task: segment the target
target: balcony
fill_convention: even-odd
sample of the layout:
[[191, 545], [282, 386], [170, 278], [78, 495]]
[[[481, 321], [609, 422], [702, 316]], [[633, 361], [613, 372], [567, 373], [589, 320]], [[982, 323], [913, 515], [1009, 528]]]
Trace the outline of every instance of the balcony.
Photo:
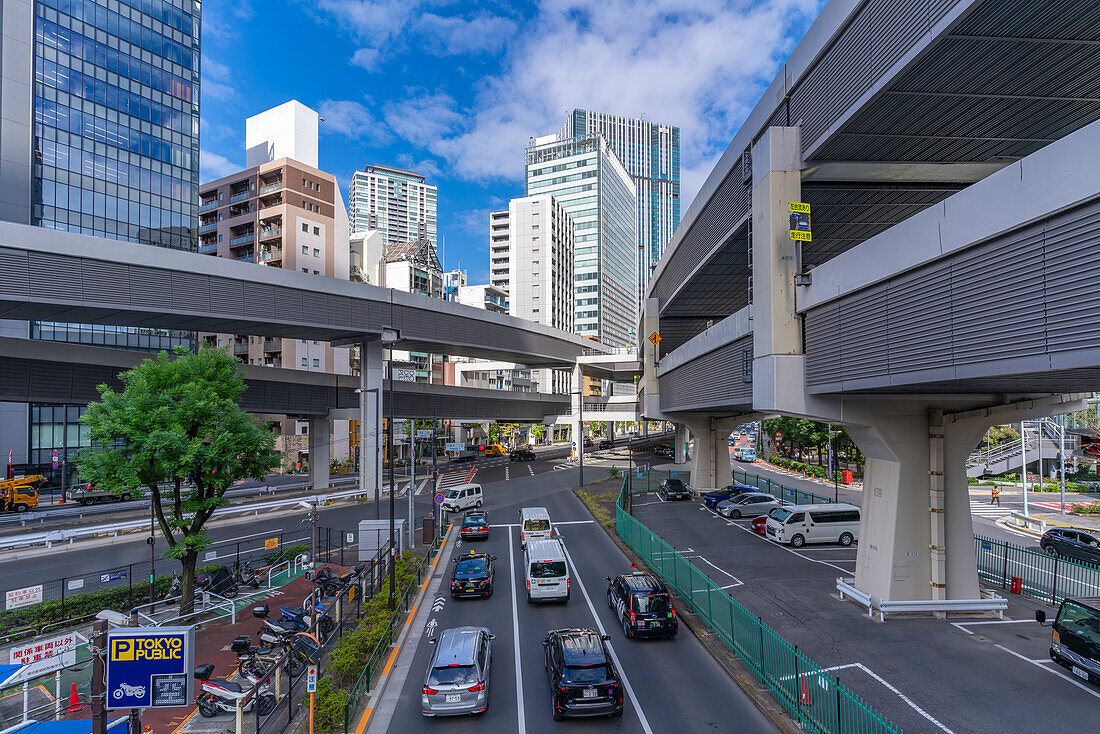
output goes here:
[[198, 252], [201, 254], [217, 254], [217, 243], [213, 243], [211, 244], [204, 244], [200, 246]]
[[198, 230], [199, 234], [203, 234], [216, 231], [217, 227], [217, 222], [201, 225]]
[[281, 179], [276, 181], [276, 182], [259, 187], [258, 194], [261, 196], [278, 190], [284, 187]]
[[282, 248], [270, 248], [261, 251], [259, 256], [261, 262], [274, 261], [282, 260]]
[[251, 191], [246, 190], [235, 194], [231, 194], [229, 201], [231, 204], [237, 202], [244, 201], [251, 197]]
[[251, 254], [241, 257], [235, 258], [237, 261], [253, 263], [255, 262], [255, 257]]
[[199, 213], [215, 210], [218, 206], [218, 200], [216, 199], [209, 202], [202, 203], [198, 209]]
[[282, 347], [282, 343], [281, 339], [269, 339], [264, 341], [264, 345], [263, 346], [264, 352], [280, 352]]
[[233, 349], [235, 355], [247, 355], [249, 350], [249, 344], [240, 342], [235, 342], [234, 345], [234, 351]]
[[271, 228], [261, 229], [259, 235], [261, 240], [269, 238], [282, 236], [282, 227], [269, 227]]
[[253, 243], [255, 240], [254, 232], [236, 237], [230, 239], [230, 247], [236, 247]]

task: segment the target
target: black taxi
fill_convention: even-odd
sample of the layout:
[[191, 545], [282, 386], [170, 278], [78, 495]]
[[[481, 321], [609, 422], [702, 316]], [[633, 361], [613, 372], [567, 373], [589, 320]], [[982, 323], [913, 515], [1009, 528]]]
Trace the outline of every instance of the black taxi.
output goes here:
[[607, 600], [609, 607], [616, 611], [626, 638], [672, 638], [678, 633], [678, 621], [671, 597], [666, 586], [656, 575], [636, 570], [631, 573], [607, 578]]
[[464, 596], [479, 596], [490, 597], [493, 591], [494, 566], [495, 556], [474, 551], [470, 551], [460, 555], [454, 560], [450, 591], [452, 599]]

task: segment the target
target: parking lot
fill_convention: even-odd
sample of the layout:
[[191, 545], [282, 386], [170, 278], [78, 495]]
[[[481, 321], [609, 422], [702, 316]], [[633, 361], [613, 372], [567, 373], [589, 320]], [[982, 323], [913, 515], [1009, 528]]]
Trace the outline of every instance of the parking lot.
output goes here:
[[923, 616], [897, 616], [884, 623], [868, 617], [864, 609], [840, 600], [835, 588], [836, 578], [854, 576], [857, 549], [830, 544], [810, 545], [795, 550], [752, 533], [749, 520], [728, 520], [710, 512], [698, 501], [664, 502], [652, 492], [634, 496], [634, 515], [674, 547], [732, 597], [908, 732], [1077, 732], [1082, 721], [1094, 720], [1100, 703], [1100, 689], [1073, 678], [1048, 660], [1049, 631], [1034, 622], [1034, 609], [1052, 609], [1011, 595], [1004, 621], [990, 615], [955, 616], [945, 621]]

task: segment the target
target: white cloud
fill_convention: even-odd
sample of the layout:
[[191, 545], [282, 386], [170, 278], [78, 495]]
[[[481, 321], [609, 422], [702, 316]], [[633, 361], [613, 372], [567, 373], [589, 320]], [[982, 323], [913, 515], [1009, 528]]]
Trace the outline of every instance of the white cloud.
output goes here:
[[229, 101], [237, 96], [236, 90], [229, 82], [231, 78], [229, 66], [221, 63], [204, 53], [201, 58], [202, 79], [200, 85], [201, 96], [210, 100]]
[[463, 133], [431, 143], [430, 149], [450, 162], [456, 174], [472, 180], [522, 179], [522, 151], [529, 137], [559, 130], [571, 108], [579, 107], [670, 123], [681, 127], [681, 162], [686, 175], [681, 187], [685, 210], [709, 169], [701, 170], [721, 153], [793, 44], [788, 30], [816, 13], [821, 0], [774, 0], [762, 3], [743, 0], [727, 5], [714, 0], [606, 0], [594, 6], [580, 0], [542, 0], [536, 17], [526, 25], [538, 32], [520, 33], [509, 50], [502, 73], [481, 83], [472, 108], [478, 111]]
[[439, 164], [436, 160], [430, 158], [422, 159], [417, 159], [406, 153], [399, 153], [395, 158], [397, 165], [408, 170], [415, 171], [425, 176], [427, 183], [435, 183], [442, 175], [442, 170]]
[[244, 167], [223, 156], [203, 149], [200, 153], [200, 181], [207, 182], [240, 172]]
[[442, 16], [430, 13], [422, 16], [418, 24], [418, 30], [433, 44], [427, 48], [428, 52], [440, 52], [452, 55], [482, 53], [496, 54], [500, 52], [517, 30], [517, 23], [512, 19], [483, 12], [469, 18], [458, 16]]
[[362, 103], [352, 100], [337, 100], [325, 99], [318, 106], [318, 113], [324, 120], [321, 126], [322, 132], [333, 132], [355, 140], [363, 140], [373, 144], [380, 144], [392, 138], [383, 123], [375, 119], [371, 112]]
[[380, 53], [376, 48], [365, 47], [357, 50], [353, 55], [351, 59], [352, 65], [361, 67], [369, 71], [373, 71], [377, 69]]
[[458, 130], [462, 121], [461, 115], [457, 112], [455, 100], [448, 95], [438, 92], [434, 93], [422, 88], [406, 88], [406, 99], [388, 103], [383, 107], [383, 116], [388, 126], [399, 136], [419, 147], [427, 147], [430, 143]]

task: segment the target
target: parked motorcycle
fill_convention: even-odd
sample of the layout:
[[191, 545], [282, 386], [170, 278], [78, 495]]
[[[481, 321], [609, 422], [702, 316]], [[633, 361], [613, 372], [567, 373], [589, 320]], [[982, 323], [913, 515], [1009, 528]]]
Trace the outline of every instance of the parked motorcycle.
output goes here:
[[[205, 590], [226, 598], [235, 598], [239, 592], [238, 584], [229, 570], [224, 566], [219, 566], [212, 571], [197, 574], [195, 578], [195, 590], [196, 596]], [[182, 595], [182, 577], [177, 575], [173, 578], [165, 601], [176, 602]], [[258, 584], [254, 588], [258, 588]]]
[[[246, 689], [238, 682], [221, 679], [211, 679], [215, 666], [211, 664], [202, 664], [195, 668], [193, 675], [201, 684], [202, 691], [196, 698], [199, 714], [205, 718], [212, 718], [219, 712], [236, 713], [236, 702], [244, 698], [254, 686], [259, 683], [260, 677], [247, 676], [245, 680], [252, 684]], [[246, 712], [255, 708], [260, 716], [265, 716], [275, 709], [277, 701], [267, 684], [263, 684], [254, 696], [247, 701], [243, 707]]]
[[[238, 655], [238, 672], [244, 678], [260, 678], [283, 657], [283, 652], [272, 646], [251, 647], [251, 637], [243, 635], [234, 638], [231, 644], [231, 650]], [[301, 672], [304, 664], [298, 655], [288, 655], [283, 669], [291, 677], [297, 677]]]
[[238, 566], [235, 572], [235, 579], [238, 584], [242, 586], [247, 586], [254, 590], [259, 588], [263, 579], [264, 571], [262, 567], [253, 567], [251, 559]]
[[349, 584], [359, 577], [368, 566], [367, 562], [362, 562], [343, 574], [338, 575], [327, 565], [321, 567], [314, 575], [313, 581], [317, 586], [323, 597], [335, 596]]

